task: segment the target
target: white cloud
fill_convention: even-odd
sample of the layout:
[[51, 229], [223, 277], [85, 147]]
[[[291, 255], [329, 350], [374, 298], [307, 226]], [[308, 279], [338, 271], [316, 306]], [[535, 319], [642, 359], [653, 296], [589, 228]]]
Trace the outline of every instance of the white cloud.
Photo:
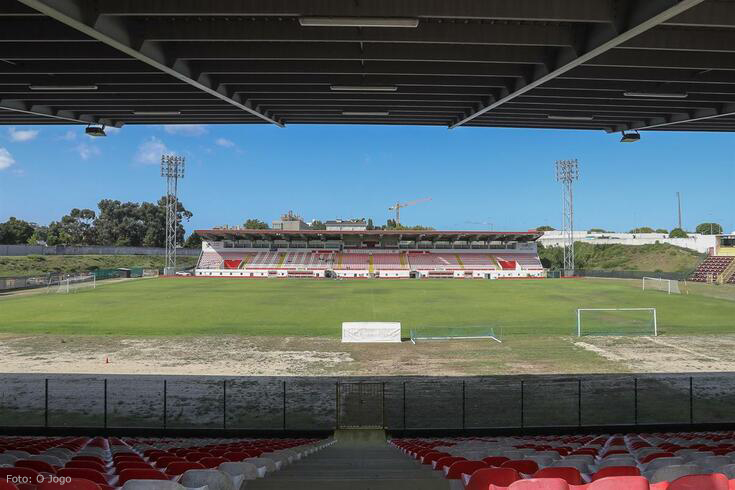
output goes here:
[[76, 139], [77, 135], [77, 131], [71, 130], [67, 130], [63, 135], [59, 137], [60, 140], [69, 141], [73, 141]]
[[137, 162], [145, 164], [156, 164], [160, 163], [162, 154], [170, 152], [162, 140], [154, 136], [139, 145], [135, 158]]
[[98, 147], [84, 143], [81, 143], [75, 148], [79, 155], [83, 160], [87, 160], [92, 157], [101, 155], [101, 151]]
[[214, 142], [218, 145], [226, 148], [230, 148], [235, 146], [234, 142], [225, 138], [219, 138]]
[[7, 149], [0, 147], [0, 170], [6, 169], [16, 163], [15, 159]]
[[116, 133], [120, 131], [122, 129], [112, 126], [106, 126], [105, 129], [105, 131], [108, 136]]
[[207, 126], [200, 124], [181, 124], [179, 125], [164, 125], [163, 127], [165, 131], [169, 134], [181, 135], [190, 136], [200, 136], [208, 132]]
[[8, 129], [10, 140], [14, 142], [25, 142], [30, 141], [34, 139], [38, 136], [39, 132], [38, 130], [16, 130], [13, 126]]

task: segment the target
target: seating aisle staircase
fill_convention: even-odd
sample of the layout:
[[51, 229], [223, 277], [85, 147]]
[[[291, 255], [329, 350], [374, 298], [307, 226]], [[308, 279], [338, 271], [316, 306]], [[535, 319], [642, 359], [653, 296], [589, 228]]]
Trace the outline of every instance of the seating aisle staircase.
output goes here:
[[[337, 443], [317, 453], [302, 461], [298, 461], [266, 478], [248, 482], [247, 489], [252, 490], [282, 490], [286, 489], [305, 490], [449, 490], [448, 480], [444, 479], [440, 472], [432, 471], [430, 465], [422, 465], [417, 461], [407, 458], [395, 448], [387, 444], [383, 431], [351, 430], [353, 431], [338, 431], [335, 436]], [[371, 434], [367, 437], [354, 437], [358, 433]]]

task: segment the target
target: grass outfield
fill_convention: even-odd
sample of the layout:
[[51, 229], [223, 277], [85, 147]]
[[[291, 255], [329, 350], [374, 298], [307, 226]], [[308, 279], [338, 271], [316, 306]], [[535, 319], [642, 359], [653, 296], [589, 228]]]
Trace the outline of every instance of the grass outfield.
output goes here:
[[0, 333], [32, 333], [136, 336], [153, 335], [204, 335], [235, 334], [253, 336], [339, 336], [342, 321], [401, 321], [406, 336], [410, 328], [433, 326], [457, 326], [488, 325], [502, 327], [505, 334], [569, 335], [575, 327], [575, 308], [640, 307], [657, 307], [660, 332], [668, 335], [735, 333], [735, 302], [696, 294], [672, 295], [654, 291], [641, 292], [638, 281], [598, 280], [479, 281], [435, 280], [410, 281], [362, 280], [329, 281], [325, 280], [260, 280], [179, 278], [175, 279], [149, 279], [102, 285], [95, 290], [84, 290], [75, 294], [39, 294], [11, 297], [0, 300]]

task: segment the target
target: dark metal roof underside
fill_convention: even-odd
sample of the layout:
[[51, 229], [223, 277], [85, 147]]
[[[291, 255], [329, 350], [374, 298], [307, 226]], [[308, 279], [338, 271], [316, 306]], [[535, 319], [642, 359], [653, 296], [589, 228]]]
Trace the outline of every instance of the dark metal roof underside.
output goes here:
[[[0, 7], [0, 124], [104, 123], [108, 125], [205, 123], [330, 124], [384, 124], [620, 130], [635, 129], [713, 131], [735, 131], [735, 0], [216, 0], [4, 0]], [[301, 17], [418, 18], [416, 28], [302, 27]], [[395, 92], [334, 91], [331, 86], [396, 86]], [[31, 90], [29, 86], [71, 86], [97, 86], [97, 90]], [[686, 98], [630, 97], [624, 93], [686, 94]]]
[[210, 229], [208, 230], [195, 230], [196, 234], [206, 239], [225, 239], [272, 240], [305, 240], [309, 239], [326, 240], [342, 240], [346, 237], [353, 237], [365, 240], [395, 237], [401, 240], [438, 241], [494, 241], [505, 242], [512, 241], [525, 242], [534, 241], [541, 237], [544, 233], [533, 230], [525, 232], [501, 231], [475, 231], [467, 230], [461, 231], [453, 230], [449, 231], [431, 230], [375, 230], [353, 231], [319, 230], [289, 230], [223, 229]]

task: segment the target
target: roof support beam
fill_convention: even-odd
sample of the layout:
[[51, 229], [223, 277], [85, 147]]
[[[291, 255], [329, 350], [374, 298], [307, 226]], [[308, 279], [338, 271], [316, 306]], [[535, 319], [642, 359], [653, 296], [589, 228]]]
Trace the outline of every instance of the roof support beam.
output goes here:
[[100, 17], [89, 9], [82, 0], [18, 0], [19, 2], [75, 29], [125, 54], [174, 77], [198, 89], [222, 100], [265, 121], [283, 127], [281, 122], [253, 109], [248, 101], [242, 100], [238, 95], [230, 95], [224, 90], [218, 90], [212, 87], [204, 76], [200, 81], [192, 77], [190, 68], [186, 62], [170, 63], [165, 54], [155, 46], [148, 46], [147, 52], [133, 47], [132, 37], [123, 19], [107, 17]]
[[90, 124], [97, 123], [117, 127], [122, 127], [122, 123], [106, 119], [98, 119], [88, 115], [79, 115], [70, 111], [60, 111], [48, 106], [31, 105], [23, 101], [17, 100], [0, 99], [0, 109], [8, 111], [53, 119], [70, 123], [85, 124]]
[[650, 0], [646, 2], [634, 2], [633, 8], [626, 23], [621, 19], [615, 24], [622, 24], [626, 27], [619, 28], [614, 24], [597, 26], [591, 30], [586, 39], [579, 55], [568, 49], [562, 51], [555, 64], [556, 68], [540, 71], [534, 75], [533, 80], [525, 84], [519, 83], [515, 90], [502, 97], [495, 99], [480, 109], [452, 124], [450, 128], [458, 127], [549, 81], [598, 56], [648, 30], [676, 16], [701, 3], [703, 0]]
[[722, 104], [716, 109], [700, 109], [690, 112], [684, 112], [662, 117], [653, 118], [645, 121], [636, 121], [630, 124], [616, 127], [615, 131], [630, 130], [636, 130], [657, 129], [681, 124], [685, 124], [731, 116], [735, 116], [735, 103]]

